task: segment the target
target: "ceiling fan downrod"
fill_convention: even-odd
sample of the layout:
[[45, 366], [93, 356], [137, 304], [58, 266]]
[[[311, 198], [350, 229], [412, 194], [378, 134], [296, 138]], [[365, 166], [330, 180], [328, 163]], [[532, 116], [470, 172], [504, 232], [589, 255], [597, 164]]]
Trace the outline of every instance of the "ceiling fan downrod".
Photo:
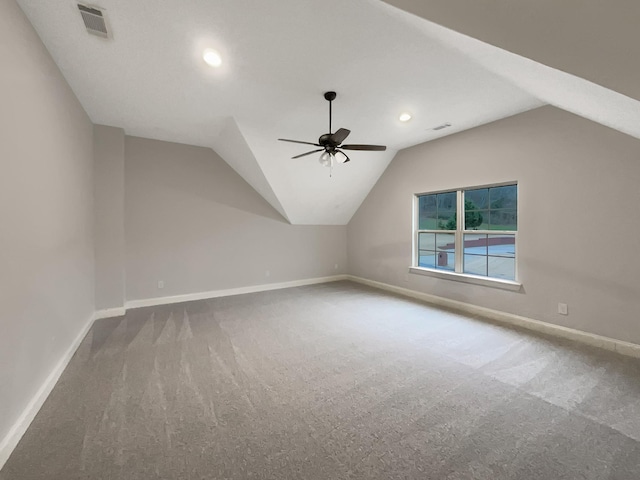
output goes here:
[[329, 135], [333, 134], [332, 133], [332, 101], [335, 100], [336, 96], [337, 96], [336, 92], [332, 91], [327, 91], [329, 92], [325, 92], [324, 97], [328, 102], [329, 100]]

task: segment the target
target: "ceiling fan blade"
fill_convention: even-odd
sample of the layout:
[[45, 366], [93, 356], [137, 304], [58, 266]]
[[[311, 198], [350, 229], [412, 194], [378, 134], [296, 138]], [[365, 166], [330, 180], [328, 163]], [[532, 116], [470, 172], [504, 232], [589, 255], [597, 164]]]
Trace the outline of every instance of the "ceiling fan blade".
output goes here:
[[343, 149], [350, 150], [375, 151], [384, 151], [386, 150], [386, 146], [378, 145], [366, 145], [354, 144], [352, 145], [343, 145], [339, 148]]
[[296, 156], [292, 157], [292, 159], [296, 159], [304, 156], [319, 152], [324, 151], [324, 147], [323, 149], [320, 149], [312, 151], [307, 152]]
[[321, 145], [314, 143], [301, 141], [286, 139], [278, 139], [279, 141], [283, 141], [288, 142], [302, 144], [311, 145], [320, 147]]
[[338, 145], [344, 141], [350, 133], [350, 130], [342, 128], [341, 128], [335, 132], [330, 138], [330, 141], [335, 144]]

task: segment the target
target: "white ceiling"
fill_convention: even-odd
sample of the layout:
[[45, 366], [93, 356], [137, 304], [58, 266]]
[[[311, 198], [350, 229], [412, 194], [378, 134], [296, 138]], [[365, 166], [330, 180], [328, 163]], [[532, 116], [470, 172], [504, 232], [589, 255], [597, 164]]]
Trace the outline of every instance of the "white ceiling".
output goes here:
[[[377, 0], [281, 0], [266, 2], [251, 0], [97, 0], [96, 5], [106, 10], [113, 37], [107, 41], [87, 34], [74, 1], [18, 0], [93, 122], [124, 128], [127, 134], [213, 148], [284, 217], [294, 224], [346, 224], [392, 159], [397, 150], [534, 108], [550, 101], [541, 87], [529, 84], [517, 75], [523, 59], [480, 42], [469, 44], [468, 38], [406, 13]], [[387, 152], [352, 152], [350, 163], [336, 167], [330, 179], [329, 170], [320, 166], [315, 155], [294, 160], [289, 157], [309, 150], [305, 146], [278, 142], [281, 137], [315, 142], [328, 128], [328, 104], [321, 95], [329, 89], [339, 92], [334, 105], [334, 130], [342, 126], [353, 131], [346, 143], [371, 143], [388, 145]], [[209, 46], [222, 52], [224, 66], [216, 70], [203, 63], [201, 53]], [[406, 109], [415, 117], [404, 125], [396, 118]], [[447, 121], [452, 127], [437, 133], [429, 129]], [[477, 59], [478, 45], [485, 49]]]

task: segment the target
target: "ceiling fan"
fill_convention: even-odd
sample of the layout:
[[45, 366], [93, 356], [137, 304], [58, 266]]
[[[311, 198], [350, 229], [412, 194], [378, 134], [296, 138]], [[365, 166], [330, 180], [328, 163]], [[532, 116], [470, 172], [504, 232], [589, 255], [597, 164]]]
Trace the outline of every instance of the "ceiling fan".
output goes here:
[[341, 145], [350, 133], [350, 130], [342, 128], [338, 129], [335, 133], [332, 133], [332, 102], [337, 97], [336, 92], [330, 91], [324, 94], [324, 98], [329, 102], [329, 132], [320, 136], [317, 143], [286, 139], [277, 139], [281, 141], [303, 144], [315, 146], [321, 148], [291, 157], [295, 159], [315, 153], [323, 152], [319, 159], [320, 163], [324, 166], [331, 167], [336, 163], [345, 163], [350, 161], [349, 157], [341, 150], [380, 151], [385, 151], [387, 146], [377, 145], [365, 145], [359, 144]]

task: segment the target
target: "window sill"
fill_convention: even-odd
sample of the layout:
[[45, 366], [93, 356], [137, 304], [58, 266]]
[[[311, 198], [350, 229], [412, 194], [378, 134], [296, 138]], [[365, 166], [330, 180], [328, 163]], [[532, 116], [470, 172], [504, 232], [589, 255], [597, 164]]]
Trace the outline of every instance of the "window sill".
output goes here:
[[421, 267], [415, 267], [413, 266], [409, 268], [410, 273], [415, 274], [434, 277], [449, 280], [501, 289], [513, 291], [519, 291], [523, 287], [521, 283], [513, 281], [478, 276], [469, 274], [452, 272]]

